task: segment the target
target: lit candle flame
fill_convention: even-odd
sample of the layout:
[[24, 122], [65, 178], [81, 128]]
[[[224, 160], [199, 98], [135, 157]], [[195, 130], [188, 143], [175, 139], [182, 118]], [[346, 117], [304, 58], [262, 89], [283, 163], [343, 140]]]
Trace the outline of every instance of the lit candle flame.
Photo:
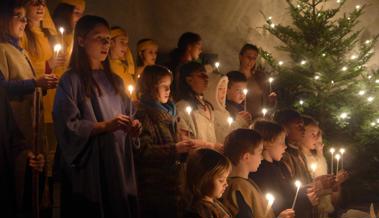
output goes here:
[[62, 45], [58, 43], [59, 44], [54, 45], [54, 49], [53, 47], [55, 53], [58, 55], [62, 48]]
[[230, 127], [231, 125], [234, 121], [232, 117], [228, 117], [227, 121], [229, 125]]
[[268, 111], [266, 108], [263, 108], [262, 111], [263, 116], [265, 116]]
[[295, 181], [295, 186], [299, 189], [301, 186], [302, 185], [300, 181], [298, 180]]
[[218, 62], [216, 62], [215, 65], [216, 68], [218, 69], [220, 65], [220, 63]]
[[269, 205], [271, 206], [275, 200], [275, 198], [271, 193], [267, 193], [266, 196], [266, 200], [267, 200]]
[[188, 106], [187, 105], [186, 109], [185, 109], [188, 114], [189, 115], [190, 115], [192, 111], [192, 107]]
[[59, 27], [59, 31], [61, 34], [62, 36], [64, 34], [65, 30], [63, 27]]
[[335, 148], [330, 148], [330, 150], [329, 150], [331, 154], [334, 154], [335, 150]]
[[343, 148], [342, 149], [341, 147], [340, 152], [342, 155], [345, 153], [345, 149]]
[[312, 172], [313, 172], [314, 174], [317, 169], [317, 163], [312, 163], [310, 167], [311, 167]]
[[336, 154], [335, 157], [337, 161], [340, 160], [341, 156], [340, 154]]
[[274, 80], [274, 78], [272, 77], [269, 78], [269, 83], [272, 83]]
[[245, 95], [247, 95], [248, 91], [247, 89], [243, 89], [244, 96]]
[[134, 90], [134, 89], [133, 85], [129, 85], [128, 88], [128, 90], [130, 94], [131, 96], [132, 94]]

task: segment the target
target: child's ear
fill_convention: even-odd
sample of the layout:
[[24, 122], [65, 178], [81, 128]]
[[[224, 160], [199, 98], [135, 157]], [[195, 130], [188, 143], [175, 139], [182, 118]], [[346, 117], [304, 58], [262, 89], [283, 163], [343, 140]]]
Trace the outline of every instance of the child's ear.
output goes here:
[[248, 160], [249, 158], [249, 153], [244, 153], [241, 159], [244, 160]]
[[84, 47], [84, 38], [79, 36], [78, 39], [78, 44], [80, 47]]

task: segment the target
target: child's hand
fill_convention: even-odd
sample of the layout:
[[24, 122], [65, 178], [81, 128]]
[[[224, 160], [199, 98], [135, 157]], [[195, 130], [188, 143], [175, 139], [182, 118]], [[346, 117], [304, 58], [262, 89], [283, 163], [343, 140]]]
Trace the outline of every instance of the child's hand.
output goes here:
[[335, 184], [335, 179], [334, 175], [329, 175], [330, 174], [326, 175], [323, 175], [315, 178], [315, 183], [320, 185], [319, 189], [328, 189], [332, 188]]
[[187, 153], [193, 148], [194, 142], [191, 140], [185, 140], [181, 141], [177, 143], [176, 144], [176, 149], [177, 153]]
[[252, 120], [252, 116], [249, 112], [245, 111], [242, 111], [238, 113], [236, 117], [237, 120], [241, 119], [248, 123], [249, 124], [251, 124]]
[[276, 92], [272, 92], [268, 95], [268, 99], [270, 106], [275, 106], [277, 102], [277, 94]]
[[279, 216], [277, 217], [282, 218], [294, 218], [295, 216], [295, 211], [292, 209], [287, 209], [283, 211], [279, 214]]
[[336, 178], [336, 180], [335, 180], [338, 185], [344, 183], [349, 177], [349, 173], [345, 170], [342, 170], [338, 171]]
[[64, 66], [64, 65], [66, 62], [66, 58], [64, 54], [62, 53], [64, 52], [60, 52], [60, 54], [58, 56], [54, 55], [53, 57], [48, 60], [48, 64], [51, 69], [56, 69], [54, 68], [59, 67]]
[[309, 187], [308, 189], [307, 187], [307, 192], [306, 194], [309, 200], [313, 206], [315, 206], [319, 204], [319, 197], [314, 187]]
[[35, 171], [37, 171], [42, 172], [43, 168], [45, 165], [45, 159], [43, 155], [41, 154], [36, 155], [32, 152], [31, 151], [27, 153], [28, 163], [29, 161], [29, 166]]
[[129, 129], [129, 132], [128, 132], [132, 137], [136, 137], [140, 135], [142, 131], [142, 126], [139, 120], [132, 120], [131, 125]]
[[43, 74], [34, 80], [35, 82], [36, 87], [39, 87], [43, 89], [52, 89], [56, 88], [56, 87], [58, 83], [58, 79], [56, 75], [54, 74]]

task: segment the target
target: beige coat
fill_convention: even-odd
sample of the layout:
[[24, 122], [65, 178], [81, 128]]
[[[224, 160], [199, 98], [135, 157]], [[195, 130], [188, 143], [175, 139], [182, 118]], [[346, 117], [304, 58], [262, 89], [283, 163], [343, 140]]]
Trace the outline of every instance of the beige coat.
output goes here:
[[182, 100], [176, 103], [178, 119], [178, 129], [186, 131], [190, 133], [189, 137], [195, 139], [199, 139], [208, 142], [213, 143], [217, 143], [214, 120], [215, 120], [214, 113], [211, 108], [209, 108], [211, 115], [211, 119], [208, 119], [205, 113], [201, 110], [197, 110], [193, 109], [190, 115], [186, 111], [186, 107], [190, 105], [190, 103], [186, 101]]
[[238, 118], [234, 121], [233, 121], [231, 125], [228, 122], [228, 118], [231, 117], [230, 113], [226, 110], [225, 99], [221, 102], [218, 99], [218, 90], [221, 84], [225, 81], [227, 87], [228, 83], [228, 77], [219, 73], [210, 73], [209, 76], [208, 88], [204, 95], [205, 99], [206, 99], [214, 106], [214, 111], [215, 121], [214, 121], [216, 137], [218, 143], [223, 144], [226, 137], [230, 132], [236, 129], [241, 128], [248, 128], [248, 123], [244, 120]]

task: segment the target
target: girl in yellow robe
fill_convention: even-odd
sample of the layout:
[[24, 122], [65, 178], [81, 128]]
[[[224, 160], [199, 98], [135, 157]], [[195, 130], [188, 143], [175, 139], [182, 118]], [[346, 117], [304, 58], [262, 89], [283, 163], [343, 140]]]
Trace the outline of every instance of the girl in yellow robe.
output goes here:
[[[113, 72], [122, 78], [127, 91], [130, 84], [134, 89], [136, 85], [134, 78], [135, 70], [133, 57], [129, 47], [128, 46], [128, 36], [126, 32], [122, 28], [118, 27], [112, 27], [111, 32], [111, 38], [112, 38], [110, 50], [109, 57], [110, 66], [112, 71]], [[136, 100], [135, 92], [133, 89], [132, 96], [127, 92], [128, 96], [132, 98], [132, 100]]]
[[158, 51], [158, 45], [154, 40], [150, 39], [141, 39], [137, 44], [137, 64], [136, 75], [137, 79], [139, 78], [143, 71], [146, 66], [150, 65], [154, 65], [156, 62]]

